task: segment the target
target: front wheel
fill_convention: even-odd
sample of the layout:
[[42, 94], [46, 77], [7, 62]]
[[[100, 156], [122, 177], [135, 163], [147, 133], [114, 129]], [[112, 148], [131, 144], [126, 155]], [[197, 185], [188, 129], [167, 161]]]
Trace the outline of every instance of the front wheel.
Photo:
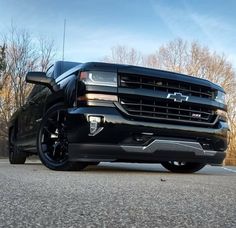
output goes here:
[[172, 172], [179, 173], [193, 173], [198, 171], [203, 168], [206, 164], [202, 163], [183, 162], [181, 162], [173, 161], [169, 161], [167, 162], [163, 162], [161, 163], [163, 167], [167, 169]]
[[49, 110], [44, 117], [40, 125], [37, 138], [37, 142], [38, 154], [43, 164], [50, 169], [55, 170], [82, 170], [89, 164], [81, 162], [77, 162], [77, 163], [69, 161], [68, 150], [68, 146], [67, 131], [65, 123], [66, 119], [66, 108], [62, 105], [56, 105]]

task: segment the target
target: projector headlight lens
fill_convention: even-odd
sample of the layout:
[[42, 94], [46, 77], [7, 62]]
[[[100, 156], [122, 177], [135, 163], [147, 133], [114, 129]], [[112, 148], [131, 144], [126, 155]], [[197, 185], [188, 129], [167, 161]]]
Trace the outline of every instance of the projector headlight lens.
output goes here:
[[218, 91], [217, 94], [216, 98], [214, 99], [218, 102], [224, 104], [226, 104], [225, 97], [225, 93], [220, 91]]
[[80, 80], [84, 82], [87, 85], [95, 85], [106, 86], [117, 87], [117, 73], [112, 72], [94, 71], [86, 71], [80, 73]]

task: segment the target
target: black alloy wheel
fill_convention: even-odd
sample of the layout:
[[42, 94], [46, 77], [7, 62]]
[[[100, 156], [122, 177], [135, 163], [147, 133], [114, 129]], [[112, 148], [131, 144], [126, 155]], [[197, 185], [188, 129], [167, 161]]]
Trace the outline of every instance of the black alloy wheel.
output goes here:
[[81, 170], [85, 168], [88, 164], [83, 162], [70, 162], [68, 154], [68, 146], [67, 131], [65, 123], [66, 121], [66, 108], [62, 105], [57, 105], [50, 108], [42, 120], [38, 133], [37, 142], [38, 153], [41, 160], [44, 165], [50, 169], [55, 170]]

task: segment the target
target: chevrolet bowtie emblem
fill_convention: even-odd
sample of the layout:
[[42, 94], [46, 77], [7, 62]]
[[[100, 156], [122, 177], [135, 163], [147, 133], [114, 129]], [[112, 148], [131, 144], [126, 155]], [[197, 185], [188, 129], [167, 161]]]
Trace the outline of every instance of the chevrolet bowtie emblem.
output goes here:
[[173, 102], [178, 102], [187, 101], [189, 97], [184, 95], [181, 94], [183, 93], [179, 93], [175, 92], [173, 94], [169, 93], [167, 96], [168, 99], [172, 99], [175, 101]]

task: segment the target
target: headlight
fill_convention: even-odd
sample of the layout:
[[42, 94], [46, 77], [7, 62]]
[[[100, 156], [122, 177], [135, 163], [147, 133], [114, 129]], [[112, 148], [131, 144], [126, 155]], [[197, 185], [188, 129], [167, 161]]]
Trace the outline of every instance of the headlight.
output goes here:
[[80, 75], [80, 80], [84, 82], [87, 85], [95, 85], [106, 86], [117, 87], [117, 74], [113, 72], [109, 72], [95, 71], [88, 71], [86, 72], [81, 72]]
[[218, 90], [217, 95], [215, 99], [217, 102], [225, 104], [226, 103], [225, 100], [225, 93], [220, 91], [219, 92]]

